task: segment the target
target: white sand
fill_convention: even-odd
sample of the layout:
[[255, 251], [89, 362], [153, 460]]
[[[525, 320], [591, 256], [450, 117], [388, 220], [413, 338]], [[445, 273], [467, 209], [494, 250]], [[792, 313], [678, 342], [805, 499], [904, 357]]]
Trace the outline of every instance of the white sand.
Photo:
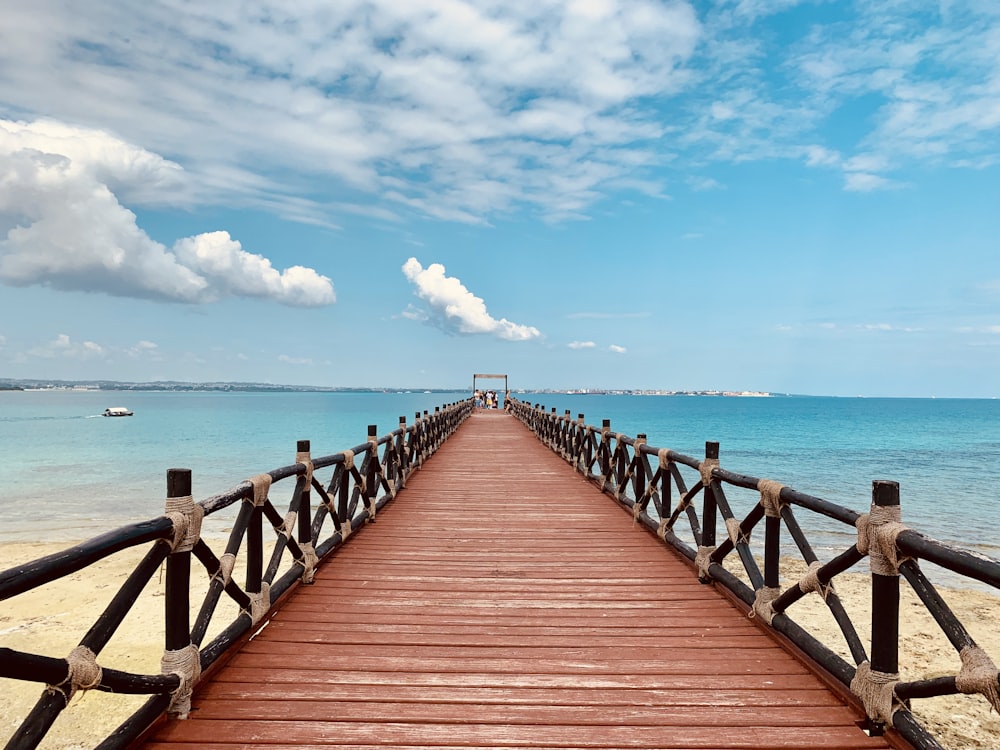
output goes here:
[[[145, 552], [145, 548], [121, 553], [86, 570], [4, 603], [0, 615], [0, 646], [58, 657], [68, 656]], [[155, 575], [126, 621], [99, 658], [101, 665], [141, 673], [158, 673], [163, 646], [163, 579]], [[919, 719], [951, 750], [1000, 748], [1000, 718], [981, 696], [953, 696], [915, 702], [914, 709]], [[142, 703], [144, 698], [90, 691], [76, 696], [57, 721], [40, 747], [65, 750], [94, 747]], [[900, 671], [904, 680], [956, 674], [961, 662], [934, 621], [903, 582]], [[980, 591], [941, 590], [944, 597], [976, 639], [1000, 663], [996, 637], [1000, 626], [1000, 598]], [[0, 679], [0, 737], [7, 739], [41, 694], [41, 685]], [[789, 613], [810, 632], [850, 660], [841, 634], [821, 599], [815, 593], [793, 607]], [[837, 589], [865, 644], [869, 640], [870, 598], [867, 576], [847, 573], [837, 579]], [[0, 545], [0, 570], [60, 550], [67, 545], [8, 543]], [[215, 618], [215, 630], [225, 626], [236, 614], [231, 604]], [[199, 606], [208, 576], [196, 577], [198, 590], [192, 597], [193, 607]], [[788, 565], [788, 575], [799, 576], [805, 568]], [[212, 543], [213, 550], [223, 545]]]

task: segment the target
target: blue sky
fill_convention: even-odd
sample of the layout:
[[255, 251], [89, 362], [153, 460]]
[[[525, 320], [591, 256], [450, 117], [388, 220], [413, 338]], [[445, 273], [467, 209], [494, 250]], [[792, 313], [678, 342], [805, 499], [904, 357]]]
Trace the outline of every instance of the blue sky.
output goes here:
[[854, 396], [1000, 396], [1000, 6], [991, 0], [627, 2], [623, 0], [248, 2], [108, 2], [87, 6], [54, 0], [8, 0], [0, 33], [0, 375], [14, 378], [257, 381], [335, 386], [466, 386], [473, 372], [508, 372], [515, 387], [739, 389]]

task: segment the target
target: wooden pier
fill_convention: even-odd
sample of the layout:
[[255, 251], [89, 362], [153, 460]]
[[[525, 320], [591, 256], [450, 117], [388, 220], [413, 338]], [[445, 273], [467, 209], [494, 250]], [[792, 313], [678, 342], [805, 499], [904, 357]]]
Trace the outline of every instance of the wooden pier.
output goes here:
[[536, 438], [521, 422], [501, 411], [477, 411], [407, 482], [406, 489], [377, 515], [375, 527], [355, 534], [318, 568], [313, 586], [298, 586], [257, 635], [197, 686], [189, 720], [164, 719], [145, 740], [146, 748], [304, 748], [324, 746], [474, 748], [891, 748], [886, 737], [870, 737], [857, 726], [864, 716], [711, 585], [700, 585], [690, 566]]

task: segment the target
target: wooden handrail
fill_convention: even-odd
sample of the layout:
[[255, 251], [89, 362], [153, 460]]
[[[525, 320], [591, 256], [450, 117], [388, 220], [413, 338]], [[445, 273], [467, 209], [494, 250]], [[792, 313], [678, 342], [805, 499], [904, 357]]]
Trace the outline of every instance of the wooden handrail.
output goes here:
[[[780, 488], [778, 512], [767, 513], [761, 500], [742, 520], [735, 517], [724, 492], [727, 486], [759, 490], [764, 480], [718, 467], [719, 443], [706, 443], [705, 461], [647, 444], [643, 434], [635, 438], [612, 432], [608, 419], [598, 428], [586, 424], [582, 413], [574, 422], [567, 411], [558, 417], [555, 409], [514, 399], [512, 411], [542, 441], [633, 514], [633, 518], [694, 564], [701, 581], [719, 583], [754, 611], [764, 611], [774, 619], [761, 623], [785, 636], [845, 686], [864, 693], [858, 677], [870, 669], [890, 677], [896, 699], [886, 716], [868, 699], [857, 696], [868, 714], [868, 732], [880, 735], [887, 721], [914, 746], [926, 750], [941, 746], [915, 719], [905, 700], [969, 692], [958, 687], [959, 675], [904, 682], [898, 680], [899, 575], [904, 576], [957, 652], [964, 655], [979, 647], [919, 567], [918, 560], [933, 562], [957, 574], [1000, 589], [1000, 562], [929, 538], [912, 529], [900, 529], [889, 546], [903, 559], [896, 573], [872, 572], [873, 629], [870, 659], [846, 611], [829, 583], [869, 555], [860, 542], [821, 565], [793, 511], [793, 505], [853, 527], [862, 522], [879, 523], [899, 506], [899, 487], [895, 482], [874, 481], [871, 513], [864, 514], [788, 487]], [[786, 611], [807, 594], [801, 585], [790, 587], [763, 604], [761, 593], [778, 588], [780, 559], [779, 526], [786, 527], [806, 565], [814, 565], [815, 581], [842, 633], [855, 664], [851, 665], [786, 616]], [[748, 544], [749, 533], [763, 518], [765, 522], [764, 568], [761, 572]], [[735, 549], [753, 589], [722, 566], [723, 561]], [[680, 539], [673, 530], [681, 518], [688, 520], [694, 547]], [[700, 472], [689, 488], [677, 466], [685, 466]], [[719, 516], [725, 525], [726, 538], [717, 545], [715, 534]], [[986, 692], [1000, 688], [1000, 676], [997, 672]], [[703, 501], [700, 517], [694, 502], [700, 492]]]
[[[472, 412], [472, 400], [463, 400], [417, 415], [412, 426], [401, 416], [398, 428], [379, 439], [376, 426], [369, 426], [367, 441], [351, 449], [312, 459], [309, 441], [297, 442], [296, 463], [270, 471], [197, 503], [191, 502], [191, 471], [175, 468], [167, 471], [167, 509], [187, 509], [113, 530], [66, 550], [0, 571], [0, 601], [15, 597], [80, 570], [119, 551], [151, 543], [148, 552], [74, 651], [73, 659], [101, 670], [85, 684], [69, 659], [0, 648], [0, 677], [38, 682], [49, 686], [5, 746], [10, 750], [35, 749], [77, 690], [91, 689], [126, 694], [149, 694], [151, 698], [98, 746], [104, 750], [126, 747], [165, 712], [183, 715], [187, 708], [179, 699], [190, 684], [265, 622], [285, 594], [301, 583], [311, 582], [310, 569], [340, 546], [355, 529], [375, 520], [376, 514]], [[135, 674], [102, 667], [98, 661], [101, 651], [136, 602], [142, 589], [166, 560], [164, 627], [165, 661], [195, 654], [189, 667], [164, 667], [165, 675]], [[223, 553], [218, 556], [200, 536], [184, 537], [194, 523], [239, 502], [240, 506]], [[211, 580], [194, 623], [189, 622], [192, 561], [202, 565]], [[207, 644], [202, 645], [224, 593], [239, 607], [238, 615]], [[279, 513], [273, 493], [278, 482], [295, 478], [286, 514]], [[243, 587], [232, 578], [233, 561], [243, 553], [248, 573]], [[270, 559], [264, 560], [264, 525], [270, 526], [276, 537]], [[324, 487], [315, 471], [332, 468], [332, 478]], [[313, 492], [320, 499], [313, 511]]]

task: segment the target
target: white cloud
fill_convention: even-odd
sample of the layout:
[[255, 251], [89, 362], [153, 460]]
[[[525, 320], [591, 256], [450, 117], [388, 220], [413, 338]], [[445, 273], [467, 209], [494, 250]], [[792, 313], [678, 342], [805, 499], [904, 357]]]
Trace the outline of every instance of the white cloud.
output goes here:
[[295, 265], [279, 274], [266, 258], [246, 252], [224, 232], [213, 232], [179, 240], [172, 250], [149, 237], [136, 223], [136, 215], [120, 203], [115, 189], [141, 203], [152, 201], [157, 187], [182, 185], [184, 177], [178, 166], [99, 130], [68, 127], [45, 121], [30, 123], [0, 121], [0, 227], [7, 235], [0, 238], [0, 281], [16, 286], [47, 285], [64, 290], [97, 291], [112, 295], [194, 303], [211, 301], [230, 296], [264, 297], [289, 305], [310, 306], [330, 304], [335, 298], [331, 281], [312, 270]]
[[33, 348], [27, 352], [27, 356], [46, 359], [62, 358], [73, 359], [94, 359], [106, 355], [106, 349], [93, 341], [74, 342], [67, 334], [59, 334], [55, 339], [42, 346]]
[[127, 349], [126, 352], [130, 357], [138, 359], [147, 359], [160, 362], [163, 358], [156, 343], [145, 340], [141, 340]]
[[612, 344], [608, 347], [609, 351], [616, 353], [621, 354], [627, 353], [627, 348], [619, 345]]
[[810, 145], [804, 148], [806, 164], [811, 167], [825, 167], [838, 166], [842, 161], [840, 154], [835, 151], [816, 145]]
[[[197, 172], [198, 184], [215, 193], [283, 201], [289, 194], [364, 192], [434, 216], [470, 222], [526, 204], [547, 215], [566, 215], [566, 199], [579, 211], [590, 206], [610, 182], [633, 174], [637, 166], [614, 157], [616, 150], [658, 138], [664, 129], [656, 110], [635, 105], [679, 91], [691, 78], [684, 66], [695, 52], [702, 31], [693, 6], [685, 0], [484, 4], [476, 0], [423, 3], [371, 0], [321, 4], [250, 0], [239, 7], [174, 1], [140, 4], [114, 0], [83, 13], [48, 5], [43, 13], [25, 1], [5, 10], [0, 42], [0, 99], [25, 112], [45, 112], [66, 122], [100, 122]], [[312, 205], [311, 215], [322, 214], [324, 205]]]
[[185, 265], [213, 282], [212, 286], [219, 293], [237, 296], [269, 298], [286, 304], [309, 307], [331, 304], [336, 300], [330, 279], [302, 266], [292, 266], [279, 273], [265, 257], [243, 251], [240, 243], [232, 239], [227, 232], [217, 231], [179, 240], [174, 246], [174, 254]]
[[578, 312], [569, 314], [565, 317], [569, 319], [621, 319], [644, 318], [651, 316], [649, 312]]
[[520, 341], [538, 338], [542, 335], [536, 327], [513, 323], [504, 318], [496, 319], [489, 314], [484, 301], [468, 290], [458, 278], [445, 276], [445, 266], [435, 263], [425, 269], [416, 258], [410, 257], [402, 267], [404, 275], [416, 288], [416, 294], [430, 306], [429, 320], [448, 332], [467, 334], [489, 334], [505, 340]]
[[693, 176], [693, 177], [688, 178], [687, 182], [691, 189], [697, 192], [702, 192], [714, 190], [723, 189], [723, 185], [713, 178]]
[[[702, 171], [708, 163], [763, 159], [803, 160], [811, 167], [837, 167], [856, 154], [883, 155], [890, 167], [916, 160], [973, 166], [991, 162], [1000, 121], [1000, 60], [996, 4], [982, 1], [960, 4], [884, 2], [828, 3], [813, 23], [801, 23], [806, 13], [769, 17], [814, 0], [728, 0], [697, 4], [687, 0], [550, 0], [540, 3], [488, 3], [477, 0], [413, 3], [384, 0], [308, 3], [248, 0], [239, 6], [171, 0], [140, 4], [109, 0], [81, 13], [70, 3], [6, 3], [0, 37], [0, 98], [9, 112], [42, 113], [64, 122], [99, 123], [146, 150], [105, 153], [95, 140], [58, 151], [72, 158], [118, 165], [94, 179], [127, 205], [194, 203], [196, 198], [271, 210], [296, 220], [332, 224], [332, 214], [350, 213], [396, 222], [415, 212], [449, 221], [484, 224], [525, 207], [553, 219], [584, 217], [602, 197], [625, 188], [649, 195], [662, 195], [662, 180], [655, 170], [669, 161]], [[844, 184], [849, 190], [884, 170], [860, 169]], [[850, 114], [852, 127], [842, 129], [834, 118]]]
[[309, 358], [294, 357], [282, 354], [277, 357], [278, 361], [287, 364], [301, 366], [314, 364], [313, 360]]
[[567, 344], [568, 348], [573, 349], [588, 349], [596, 347], [596, 343], [592, 341], [574, 341]]
[[846, 172], [844, 176], [845, 189], [852, 192], [866, 192], [893, 187], [894, 183], [890, 180], [884, 177], [874, 174], [863, 172]]

